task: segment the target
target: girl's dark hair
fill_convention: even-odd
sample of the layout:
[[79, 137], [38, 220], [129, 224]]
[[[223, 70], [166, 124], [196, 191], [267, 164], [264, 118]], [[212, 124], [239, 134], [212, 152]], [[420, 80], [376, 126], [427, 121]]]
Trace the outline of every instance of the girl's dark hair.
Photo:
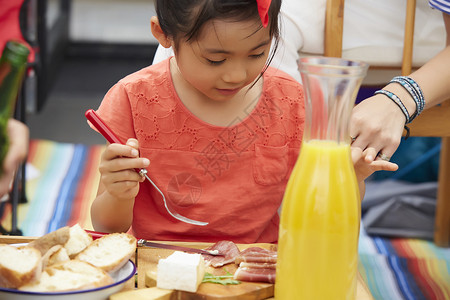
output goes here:
[[[242, 21], [260, 18], [258, 12], [256, 0], [156, 0], [156, 10], [160, 26], [165, 35], [173, 39], [176, 48], [181, 40], [192, 41], [196, 40], [204, 24], [209, 21], [215, 19]], [[272, 55], [268, 62], [270, 62], [277, 47], [279, 38], [279, 27], [278, 16], [281, 4], [281, 0], [272, 0], [268, 14], [270, 35], [275, 41], [272, 51]]]

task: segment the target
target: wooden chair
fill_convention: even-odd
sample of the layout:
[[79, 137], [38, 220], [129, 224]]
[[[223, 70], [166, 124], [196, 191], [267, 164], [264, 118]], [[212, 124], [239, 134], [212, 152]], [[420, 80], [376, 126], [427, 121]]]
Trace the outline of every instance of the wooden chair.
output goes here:
[[[435, 222], [434, 237], [435, 244], [442, 247], [450, 247], [450, 99], [440, 105], [427, 109], [410, 124], [410, 136], [435, 137], [441, 137], [442, 139], [438, 180], [438, 191]], [[344, 4], [345, 0], [327, 0], [325, 23], [325, 44], [324, 56], [342, 57], [342, 44], [344, 9]], [[401, 75], [410, 75], [412, 68], [413, 42], [416, 0], [407, 0], [403, 55], [401, 70]]]

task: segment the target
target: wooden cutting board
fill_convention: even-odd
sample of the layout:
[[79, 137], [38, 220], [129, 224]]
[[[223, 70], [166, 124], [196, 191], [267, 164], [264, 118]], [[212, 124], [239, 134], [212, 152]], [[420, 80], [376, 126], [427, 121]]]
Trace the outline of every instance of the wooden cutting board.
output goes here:
[[[274, 295], [274, 284], [243, 282], [238, 285], [224, 285], [209, 283], [202, 283], [199, 287], [196, 293], [180, 291], [176, 291], [171, 295], [170, 299], [188, 299], [195, 300], [199, 299], [208, 300], [220, 300], [235, 299], [239, 300], [246, 299], [271, 299]], [[138, 289], [148, 288], [156, 285], [156, 267], [159, 259], [165, 258], [174, 252], [173, 250], [149, 248], [145, 247], [139, 247], [137, 253], [138, 285]], [[357, 300], [368, 300], [373, 299], [362, 279], [358, 273]], [[168, 244], [172, 244], [201, 249], [206, 248], [212, 244], [206, 243], [170, 242], [163, 242]], [[206, 271], [216, 274], [225, 273], [225, 270], [233, 274], [237, 267], [233, 264], [229, 264], [219, 269], [212, 268]], [[257, 246], [268, 249], [273, 249], [274, 245], [270, 244], [238, 244], [239, 249], [243, 250], [249, 247]], [[146, 273], [147, 275], [147, 286], [146, 283]]]

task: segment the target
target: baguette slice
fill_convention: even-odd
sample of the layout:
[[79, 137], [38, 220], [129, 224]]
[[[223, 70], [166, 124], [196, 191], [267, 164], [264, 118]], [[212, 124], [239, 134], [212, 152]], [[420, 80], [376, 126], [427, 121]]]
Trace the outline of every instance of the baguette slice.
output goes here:
[[46, 252], [42, 257], [42, 268], [43, 270], [48, 266], [61, 262], [65, 261], [70, 260], [69, 255], [68, 257], [67, 251], [63, 246], [59, 245], [55, 245]]
[[63, 245], [69, 240], [70, 234], [70, 228], [69, 226], [65, 226], [47, 234], [29, 243], [28, 246], [31, 246], [37, 249], [41, 252], [41, 255], [45, 255], [49, 249], [56, 245]]
[[60, 248], [54, 251], [49, 257], [48, 261], [48, 265], [50, 265], [65, 261], [70, 260], [70, 258], [68, 255], [66, 248], [62, 247], [60, 247]]
[[76, 259], [87, 262], [107, 272], [111, 273], [119, 269], [135, 254], [136, 248], [136, 238], [130, 234], [124, 233], [113, 233], [100, 237], [102, 238], [97, 239], [84, 250], [76, 256]]
[[19, 287], [19, 290], [38, 292], [55, 292], [90, 289], [112, 284], [114, 281], [108, 273], [85, 262], [77, 260], [70, 260], [55, 264], [48, 267], [43, 271], [38, 281], [35, 281]]
[[77, 254], [84, 250], [88, 245], [90, 245], [93, 240], [93, 239], [85, 230], [81, 228], [79, 224], [76, 224], [70, 227], [70, 236], [67, 242], [65, 243], [64, 248], [66, 248], [68, 254], [70, 258], [74, 258]]
[[0, 245], [0, 286], [8, 288], [16, 288], [29, 282], [39, 275], [41, 271], [41, 254], [39, 250], [33, 247], [25, 247], [19, 248], [9, 245]]

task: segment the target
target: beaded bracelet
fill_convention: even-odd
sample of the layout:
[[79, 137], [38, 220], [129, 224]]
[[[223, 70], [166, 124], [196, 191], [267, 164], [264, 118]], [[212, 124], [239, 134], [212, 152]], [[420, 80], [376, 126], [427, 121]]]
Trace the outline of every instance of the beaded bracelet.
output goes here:
[[401, 76], [401, 78], [405, 80], [414, 88], [415, 92], [418, 96], [419, 100], [419, 106], [420, 110], [419, 114], [424, 108], [425, 104], [425, 99], [422, 91], [420, 87], [416, 81], [410, 77], [406, 76]]
[[423, 110], [425, 105], [425, 101], [422, 90], [420, 88], [418, 84], [412, 78], [405, 76], [397, 76], [392, 79], [391, 82], [400, 84], [405, 90], [407, 90], [411, 97], [414, 101], [416, 105], [416, 109], [415, 113], [411, 116], [409, 121], [408, 123], [413, 121], [415, 117], [417, 117]]
[[398, 96], [393, 93], [389, 91], [383, 90], [379, 90], [375, 92], [375, 96], [377, 94], [382, 94], [386, 96], [394, 102], [400, 108], [404, 115], [406, 119], [405, 125], [406, 124], [410, 123], [410, 117], [408, 112], [405, 106]]

